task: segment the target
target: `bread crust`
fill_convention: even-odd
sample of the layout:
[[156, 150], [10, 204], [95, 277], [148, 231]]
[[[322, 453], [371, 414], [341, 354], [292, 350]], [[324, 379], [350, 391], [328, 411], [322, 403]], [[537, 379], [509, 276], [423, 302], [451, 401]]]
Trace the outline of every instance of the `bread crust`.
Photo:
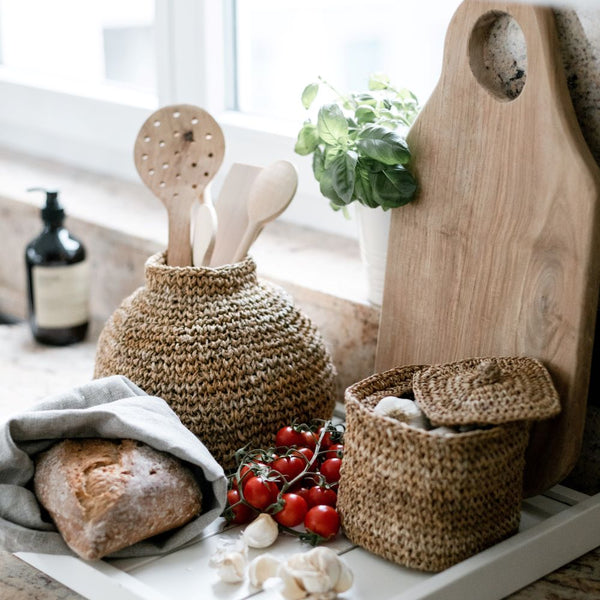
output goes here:
[[47, 510], [68, 546], [85, 560], [96, 560], [142, 540], [185, 524], [201, 512], [201, 491], [190, 470], [174, 457], [137, 441], [87, 438], [63, 440], [37, 456], [34, 480], [34, 489], [38, 500]]

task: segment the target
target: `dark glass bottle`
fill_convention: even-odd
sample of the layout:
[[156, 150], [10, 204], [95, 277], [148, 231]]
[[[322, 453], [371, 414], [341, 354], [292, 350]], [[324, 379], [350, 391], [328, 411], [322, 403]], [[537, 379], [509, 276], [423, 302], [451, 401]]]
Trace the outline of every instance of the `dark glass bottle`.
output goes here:
[[89, 274], [85, 248], [63, 225], [65, 213], [58, 199], [58, 192], [41, 188], [32, 188], [28, 191], [42, 191], [46, 193], [46, 201], [41, 213], [44, 226], [42, 232], [26, 247], [25, 256], [27, 271], [29, 306], [29, 320], [32, 332], [36, 340], [42, 343], [52, 345], [66, 345], [84, 340], [89, 322]]

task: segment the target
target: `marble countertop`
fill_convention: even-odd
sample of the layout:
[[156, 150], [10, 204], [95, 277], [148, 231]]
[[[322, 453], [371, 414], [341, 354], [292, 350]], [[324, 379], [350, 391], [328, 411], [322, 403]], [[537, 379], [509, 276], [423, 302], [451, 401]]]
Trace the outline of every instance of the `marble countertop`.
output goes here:
[[[25, 323], [0, 326], [0, 418], [4, 418], [47, 396], [89, 381], [92, 377], [96, 337], [100, 327], [93, 326], [88, 340], [83, 343], [68, 347], [57, 348], [40, 346], [34, 342]], [[540, 599], [588, 600], [600, 597], [600, 547], [510, 596], [511, 600], [536, 600]], [[28, 565], [9, 553], [0, 551], [0, 598], [11, 600], [79, 600], [81, 596]]]

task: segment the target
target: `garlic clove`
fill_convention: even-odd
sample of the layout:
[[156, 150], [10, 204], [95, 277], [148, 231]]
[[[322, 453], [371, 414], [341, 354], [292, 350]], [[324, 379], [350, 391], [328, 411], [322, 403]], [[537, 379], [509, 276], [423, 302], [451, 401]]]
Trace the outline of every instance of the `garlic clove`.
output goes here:
[[280, 561], [276, 557], [268, 553], [260, 555], [250, 562], [248, 571], [251, 584], [257, 588], [261, 588], [266, 580], [275, 576], [276, 576]]
[[311, 599], [322, 598], [335, 598], [337, 591], [346, 591], [352, 585], [353, 579], [352, 573], [335, 552], [329, 548], [323, 547], [318, 547], [307, 552], [295, 554], [289, 557], [281, 567], [280, 571], [293, 578], [298, 586], [305, 590]]
[[300, 600], [306, 597], [308, 593], [301, 584], [294, 576], [292, 572], [287, 565], [287, 563], [283, 563], [279, 565], [277, 572], [277, 578], [279, 578], [280, 582], [277, 587], [280, 594], [287, 600]]
[[329, 548], [323, 547], [317, 547], [307, 553], [307, 560], [314, 568], [315, 572], [318, 576], [317, 578], [303, 579], [306, 583], [305, 587], [310, 592], [324, 592], [333, 589], [340, 576], [342, 565], [337, 553]]
[[265, 548], [273, 544], [277, 538], [279, 532], [277, 523], [268, 513], [261, 513], [257, 518], [248, 525], [242, 534], [244, 542], [250, 547], [255, 548]]
[[341, 571], [338, 579], [334, 586], [334, 592], [338, 593], [342, 593], [350, 589], [353, 584], [353, 573], [349, 567], [342, 561], [340, 561], [341, 565]]
[[244, 580], [244, 575], [246, 564], [245, 556], [239, 552], [229, 552], [220, 555], [218, 560], [209, 560], [209, 565], [212, 567], [217, 569], [217, 574], [222, 581], [228, 583], [238, 583]]
[[244, 580], [244, 574], [247, 562], [247, 549], [245, 544], [240, 537], [234, 541], [223, 539], [210, 558], [208, 563], [210, 567], [216, 569], [219, 577], [222, 581], [230, 583], [236, 583]]

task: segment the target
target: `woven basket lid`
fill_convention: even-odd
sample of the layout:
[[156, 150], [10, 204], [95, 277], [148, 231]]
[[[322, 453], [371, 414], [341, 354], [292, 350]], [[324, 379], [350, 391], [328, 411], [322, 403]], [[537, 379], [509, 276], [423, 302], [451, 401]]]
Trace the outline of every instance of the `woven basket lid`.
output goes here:
[[431, 367], [414, 375], [413, 388], [415, 398], [432, 423], [439, 425], [495, 424], [525, 420], [539, 420], [552, 417], [560, 412], [560, 400], [549, 374], [540, 361], [526, 357], [496, 357], [469, 359]]

